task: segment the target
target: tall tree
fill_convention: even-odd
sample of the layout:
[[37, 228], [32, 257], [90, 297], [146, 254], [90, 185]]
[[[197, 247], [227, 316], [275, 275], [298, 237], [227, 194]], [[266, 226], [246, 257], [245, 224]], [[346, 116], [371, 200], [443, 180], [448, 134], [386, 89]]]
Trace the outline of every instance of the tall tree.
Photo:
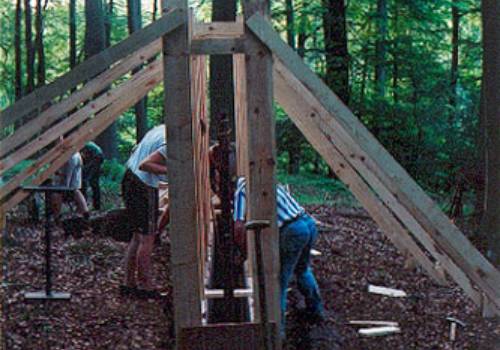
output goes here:
[[294, 48], [295, 50], [295, 23], [294, 19], [295, 15], [293, 0], [286, 0], [286, 23], [287, 41], [290, 47]]
[[[88, 58], [100, 52], [106, 48], [106, 41], [105, 22], [104, 9], [102, 0], [85, 0], [85, 17], [86, 21], [84, 49], [85, 57]], [[115, 158], [118, 156], [117, 143], [117, 130], [116, 123], [114, 123], [97, 137], [96, 140], [103, 150], [104, 153], [107, 158]]]
[[44, 35], [44, 25], [43, 10], [44, 12], [48, 3], [48, 0], [45, 0], [43, 7], [42, 6], [42, 0], [37, 0], [36, 7], [36, 13], [35, 22], [36, 34], [35, 43], [38, 63], [37, 68], [37, 86], [41, 86], [45, 84], [46, 80], [46, 67], [45, 58]]
[[[218, 116], [223, 115], [230, 116], [234, 116], [234, 101], [233, 78], [233, 60], [232, 55], [217, 55], [210, 58], [210, 78], [209, 85], [210, 107], [211, 137], [215, 140], [215, 131], [219, 129], [219, 123]], [[212, 0], [212, 21], [235, 21], [236, 17], [236, 0]], [[234, 129], [233, 118], [230, 118], [230, 127], [233, 131], [234, 136]]]
[[77, 64], [77, 50], [76, 27], [76, 0], [70, 0], [69, 3], [69, 58], [70, 68], [74, 68]]
[[[137, 143], [141, 140], [146, 133], [148, 129], [147, 120], [147, 95], [142, 99], [134, 106], [136, 123], [136, 127]], [[128, 18], [128, 28], [130, 34], [138, 30], [142, 27], [141, 2], [140, 0], [127, 0]]]
[[377, 96], [381, 102], [385, 96], [386, 68], [387, 35], [388, 28], [387, 0], [377, 0], [377, 30], [378, 30], [376, 43], [375, 56], [375, 70], [376, 90]]
[[35, 54], [32, 36], [32, 17], [31, 0], [24, 0], [25, 22], [25, 37], [26, 59], [26, 70], [27, 74], [26, 93], [29, 93], [33, 91], [35, 86]]
[[326, 62], [326, 72], [325, 81], [330, 88], [339, 96], [344, 103], [349, 104], [349, 61], [347, 41], [346, 22], [346, 8], [344, 0], [322, 0], [324, 9], [323, 16], [323, 24]]
[[22, 9], [21, 0], [16, 1], [15, 26], [14, 36], [15, 56], [15, 98], [16, 100], [20, 99], [23, 95], [22, 70], [22, 58], [21, 37], [22, 13]]
[[500, 151], [500, 92], [499, 88], [500, 84], [500, 30], [500, 2], [496, 0], [482, 0], [483, 42], [483, 59], [482, 116], [484, 122], [486, 146], [485, 148], [486, 170], [485, 209], [483, 218], [482, 231], [488, 238], [489, 244], [489, 256], [496, 265], [500, 266]]
[[[289, 156], [287, 172], [290, 174], [297, 174], [300, 169], [301, 152], [303, 136], [293, 122], [288, 118], [283, 124], [283, 128], [286, 133], [284, 140], [286, 140], [284, 147], [287, 151]], [[296, 37], [295, 32], [295, 12], [293, 0], [286, 0], [285, 4], [286, 12], [286, 25], [287, 41], [290, 47], [295, 48]], [[305, 54], [305, 39], [302, 35], [300, 45], [301, 45], [299, 54]]]
[[451, 69], [450, 100], [450, 104], [452, 108], [452, 112], [449, 119], [450, 123], [452, 122], [456, 106], [456, 100], [457, 88], [458, 76], [459, 54], [459, 40], [460, 20], [460, 16], [458, 4], [459, 0], [453, 0], [452, 5], [452, 52]]
[[106, 47], [109, 47], [111, 44], [111, 35], [113, 19], [114, 9], [114, 1], [112, 0], [108, 0], [107, 4], [105, 6], [106, 11], [105, 12], [105, 23]]

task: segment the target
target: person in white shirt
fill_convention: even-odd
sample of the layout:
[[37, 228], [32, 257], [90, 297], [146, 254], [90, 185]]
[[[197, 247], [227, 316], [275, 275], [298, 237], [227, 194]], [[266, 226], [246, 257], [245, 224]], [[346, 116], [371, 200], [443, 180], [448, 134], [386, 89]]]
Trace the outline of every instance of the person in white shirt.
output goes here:
[[122, 195], [126, 208], [130, 213], [130, 217], [134, 231], [132, 238], [128, 246], [125, 261], [125, 283], [119, 287], [122, 295], [134, 295], [146, 298], [155, 298], [161, 295], [154, 289], [152, 281], [151, 255], [158, 230], [157, 226], [158, 212], [158, 187], [160, 182], [168, 182], [166, 177], [167, 171], [166, 163], [167, 153], [164, 125], [159, 125], [148, 132], [134, 150], [127, 163], [127, 169], [122, 182]]

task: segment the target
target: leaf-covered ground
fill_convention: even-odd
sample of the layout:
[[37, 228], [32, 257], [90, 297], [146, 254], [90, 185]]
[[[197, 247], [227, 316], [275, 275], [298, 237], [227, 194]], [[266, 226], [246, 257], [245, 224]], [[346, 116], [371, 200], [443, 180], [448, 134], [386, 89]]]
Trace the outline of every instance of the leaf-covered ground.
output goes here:
[[[371, 220], [360, 215], [345, 215], [328, 207], [311, 207], [310, 211], [319, 219], [333, 227], [322, 231], [316, 247], [323, 255], [314, 258], [314, 267], [330, 319], [321, 327], [308, 327], [300, 321], [301, 298], [294, 288], [290, 294], [287, 349], [447, 349], [496, 350], [500, 341], [500, 322], [481, 318], [477, 310], [457, 287], [439, 287], [419, 271], [404, 269], [404, 259], [384, 237]], [[3, 331], [6, 350], [51, 349], [77, 350], [112, 349], [172, 349], [174, 344], [168, 333], [172, 318], [164, 312], [165, 304], [157, 301], [144, 301], [118, 296], [118, 286], [123, 276], [122, 262], [125, 245], [102, 237], [94, 237], [89, 234], [78, 240], [64, 238], [61, 231], [54, 232], [53, 253], [55, 289], [71, 292], [74, 298], [69, 302], [25, 302], [23, 292], [43, 289], [43, 246], [41, 242], [42, 227], [18, 222], [12, 219], [4, 236]], [[401, 334], [374, 338], [362, 338], [357, 332], [358, 328], [347, 324], [350, 319], [397, 321], [401, 327]], [[154, 252], [155, 273], [157, 285], [170, 295], [168, 260], [168, 244], [165, 236]], [[390, 298], [367, 293], [368, 283], [402, 289], [412, 296], [411, 298]], [[453, 316], [465, 322], [467, 327], [458, 329], [457, 339], [453, 344], [448, 340], [449, 328], [446, 316]], [[342, 346], [337, 345], [342, 338]]]

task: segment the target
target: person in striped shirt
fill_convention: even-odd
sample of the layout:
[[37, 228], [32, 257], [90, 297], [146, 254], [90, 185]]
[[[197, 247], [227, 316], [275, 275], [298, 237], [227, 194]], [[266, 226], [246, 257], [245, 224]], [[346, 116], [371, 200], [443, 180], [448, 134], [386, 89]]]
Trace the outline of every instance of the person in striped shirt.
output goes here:
[[[306, 305], [305, 315], [310, 323], [317, 323], [324, 320], [324, 310], [318, 285], [312, 270], [310, 262], [310, 251], [317, 237], [316, 223], [282, 185], [278, 184], [276, 189], [277, 223], [279, 230], [280, 261], [281, 267], [280, 274], [281, 306], [282, 319], [281, 330], [282, 336], [284, 336], [285, 324], [285, 316], [288, 284], [295, 273], [299, 290], [305, 299]], [[234, 196], [234, 205], [235, 237], [236, 242], [244, 252], [246, 243], [246, 234], [244, 224], [246, 216], [246, 181], [245, 177], [238, 177], [236, 188]]]

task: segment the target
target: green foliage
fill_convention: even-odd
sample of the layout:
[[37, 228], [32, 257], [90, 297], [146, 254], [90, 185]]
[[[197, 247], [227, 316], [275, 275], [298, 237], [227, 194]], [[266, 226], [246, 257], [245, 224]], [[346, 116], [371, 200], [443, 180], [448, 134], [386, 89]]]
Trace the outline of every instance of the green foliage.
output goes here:
[[[421, 185], [431, 192], [442, 194], [450, 191], [461, 168], [470, 166], [478, 154], [479, 107], [482, 57], [481, 40], [480, 0], [460, 0], [457, 4], [460, 14], [459, 66], [456, 92], [451, 91], [451, 61], [452, 43], [451, 0], [388, 0], [388, 35], [385, 42], [387, 49], [385, 65], [386, 72], [385, 97], [377, 96], [375, 81], [375, 44], [380, 35], [377, 31], [376, 2], [365, 0], [347, 2], [347, 19], [350, 79], [349, 83], [350, 99], [349, 106], [378, 139]], [[285, 178], [291, 182], [297, 180], [298, 188], [302, 181], [331, 189], [327, 178], [327, 184], [318, 183], [328, 172], [328, 168], [302, 136], [295, 135], [291, 124], [283, 110], [276, 106], [278, 163], [281, 176], [286, 172], [292, 148], [298, 145], [301, 160], [298, 177]], [[325, 11], [322, 0], [294, 0], [294, 30], [297, 43], [299, 34], [305, 39], [304, 59], [321, 77], [325, 75], [325, 48], [322, 16]], [[45, 45], [48, 81], [52, 81], [69, 70], [68, 19], [67, 1], [51, 0], [45, 14]], [[0, 0], [0, 80], [0, 110], [14, 101], [14, 49], [13, 45], [15, 5], [13, 1]], [[121, 117], [118, 125], [120, 165], [126, 161], [135, 143], [135, 122], [133, 110], [129, 110]], [[126, 0], [115, 0], [113, 13], [110, 19], [112, 24], [111, 41], [113, 45], [128, 36]], [[150, 127], [163, 122], [163, 87], [159, 86], [148, 94], [148, 115]], [[285, 0], [272, 1], [272, 18], [274, 26], [285, 37], [286, 25]], [[83, 59], [83, 36], [85, 25], [83, 1], [77, 1], [77, 40], [79, 61]], [[190, 0], [198, 19], [210, 21], [211, 0]], [[122, 169], [117, 162], [106, 163], [105, 183], [119, 182]], [[144, 0], [142, 5], [144, 26], [152, 21], [152, 1]], [[318, 200], [323, 194], [306, 194], [303, 200], [308, 201], [307, 195]], [[456, 105], [449, 102], [456, 93]], [[23, 75], [25, 61], [23, 57]]]

